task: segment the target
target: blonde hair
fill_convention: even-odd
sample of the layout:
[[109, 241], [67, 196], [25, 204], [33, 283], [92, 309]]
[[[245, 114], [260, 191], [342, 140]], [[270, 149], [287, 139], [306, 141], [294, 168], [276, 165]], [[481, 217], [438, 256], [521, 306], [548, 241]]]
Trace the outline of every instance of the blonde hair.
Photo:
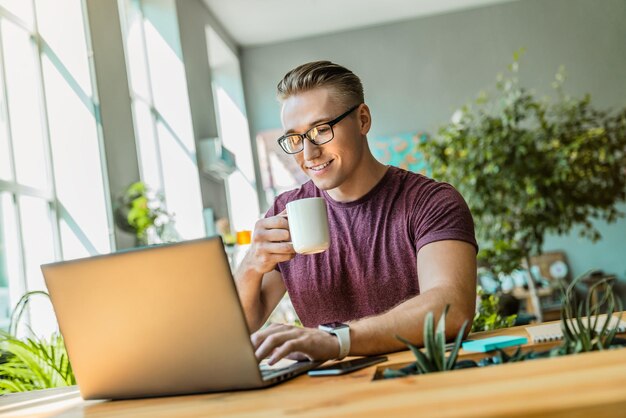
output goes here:
[[304, 64], [297, 67], [288, 72], [278, 84], [277, 89], [277, 93], [279, 100], [283, 101], [293, 95], [311, 90], [320, 87], [328, 87], [333, 89], [338, 98], [347, 105], [356, 105], [364, 102], [364, 96], [363, 87], [360, 79], [351, 71], [344, 67], [329, 61], [316, 61]]

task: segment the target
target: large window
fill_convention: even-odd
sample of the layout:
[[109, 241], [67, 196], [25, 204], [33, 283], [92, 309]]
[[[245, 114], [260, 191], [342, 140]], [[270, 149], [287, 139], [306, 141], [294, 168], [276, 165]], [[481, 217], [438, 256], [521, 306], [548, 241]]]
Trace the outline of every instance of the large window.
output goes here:
[[257, 195], [252, 151], [248, 123], [245, 110], [244, 96], [239, 61], [237, 57], [216, 32], [210, 26], [206, 31], [209, 60], [211, 74], [213, 95], [216, 106], [216, 113], [218, 124], [219, 136], [224, 146], [235, 154], [237, 168], [226, 180], [228, 203], [233, 229], [237, 231], [253, 229], [254, 225], [260, 214]]
[[204, 222], [202, 214], [202, 204], [196, 154], [184, 67], [180, 45], [174, 3], [170, 0], [119, 0], [124, 22], [125, 48], [132, 100], [133, 113], [142, 180], [154, 189], [163, 192], [168, 211], [175, 213], [176, 231], [184, 240], [204, 236]]
[[[59, 260], [110, 252], [113, 240], [104, 181], [101, 143], [99, 135], [97, 99], [92, 88], [92, 73], [82, 0], [0, 0], [0, 328], [8, 325], [7, 318], [11, 308], [26, 291], [46, 289], [39, 265]], [[33, 299], [28, 314], [29, 325], [37, 334], [46, 335], [56, 329], [56, 322], [49, 303], [42, 299]]]

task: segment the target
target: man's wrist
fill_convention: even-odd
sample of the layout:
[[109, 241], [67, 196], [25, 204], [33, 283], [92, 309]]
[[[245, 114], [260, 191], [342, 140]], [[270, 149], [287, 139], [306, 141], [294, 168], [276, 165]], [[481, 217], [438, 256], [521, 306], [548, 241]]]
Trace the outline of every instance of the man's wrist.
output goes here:
[[328, 338], [329, 338], [333, 341], [334, 347], [336, 347], [335, 355], [330, 358], [330, 360], [332, 360], [339, 359], [341, 354], [341, 345], [340, 345], [338, 337], [336, 335], [329, 333], [327, 333]]
[[238, 268], [236, 273], [236, 277], [241, 280], [257, 280], [260, 278], [262, 278], [265, 272], [259, 271], [257, 267], [254, 262], [250, 260], [250, 251], [242, 260]]

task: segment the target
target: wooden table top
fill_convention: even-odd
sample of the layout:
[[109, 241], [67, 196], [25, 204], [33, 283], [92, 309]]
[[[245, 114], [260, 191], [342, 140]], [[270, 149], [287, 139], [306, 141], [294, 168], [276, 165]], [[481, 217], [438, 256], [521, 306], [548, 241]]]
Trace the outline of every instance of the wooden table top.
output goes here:
[[[117, 417], [122, 418], [151, 417], [236, 417], [318, 416], [351, 417], [355, 416], [376, 417], [422, 416], [433, 417], [492, 417], [499, 416], [516, 417], [539, 416], [562, 417], [626, 417], [626, 349], [612, 350], [516, 363], [393, 379], [372, 381], [375, 371], [381, 364], [346, 375], [333, 377], [310, 377], [305, 375], [273, 387], [259, 390], [120, 401], [83, 401], [76, 387], [63, 388], [7, 395], [0, 398], [0, 417]], [[497, 335], [527, 335], [523, 326], [490, 332], [473, 334], [473, 338]], [[381, 366], [413, 361], [412, 353], [405, 351], [389, 355], [389, 361]], [[525, 348], [542, 351], [555, 343], [529, 344]], [[462, 353], [460, 358], [476, 358], [477, 354]]]

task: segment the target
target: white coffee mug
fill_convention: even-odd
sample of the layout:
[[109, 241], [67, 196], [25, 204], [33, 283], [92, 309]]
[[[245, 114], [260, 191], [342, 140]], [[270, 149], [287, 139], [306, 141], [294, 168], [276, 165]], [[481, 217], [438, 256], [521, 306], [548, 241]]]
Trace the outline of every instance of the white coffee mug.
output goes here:
[[314, 254], [322, 252], [329, 248], [330, 242], [326, 201], [322, 198], [316, 197], [302, 199], [289, 202], [286, 206], [291, 239], [295, 251], [300, 254]]

